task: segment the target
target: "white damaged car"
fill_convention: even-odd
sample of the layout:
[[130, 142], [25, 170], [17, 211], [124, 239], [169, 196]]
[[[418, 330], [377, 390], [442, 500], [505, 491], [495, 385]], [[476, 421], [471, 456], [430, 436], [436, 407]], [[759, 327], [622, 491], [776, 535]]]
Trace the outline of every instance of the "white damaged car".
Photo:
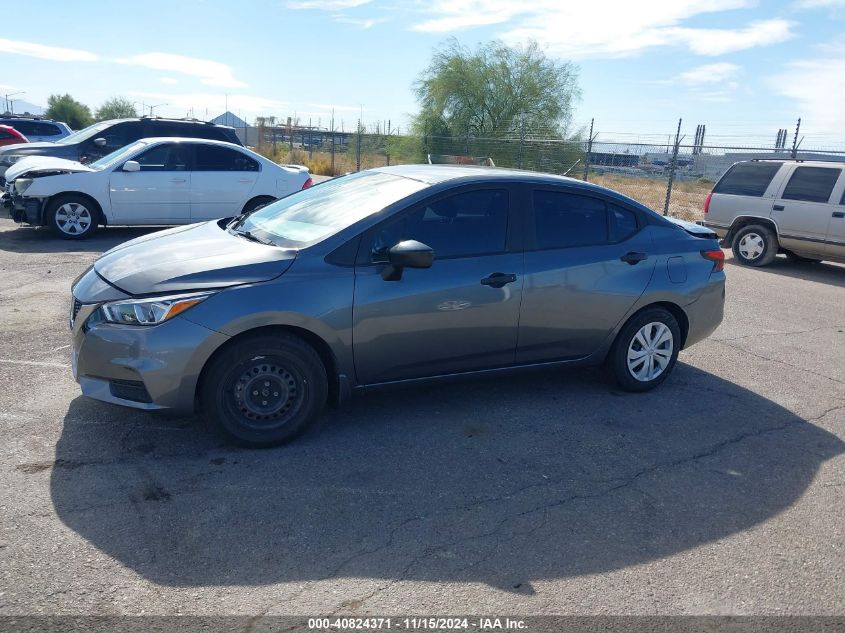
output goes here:
[[301, 166], [279, 165], [245, 148], [226, 142], [188, 138], [161, 137], [144, 139], [124, 147], [88, 165], [65, 159], [45, 157], [33, 157], [22, 159], [7, 170], [3, 203], [13, 220], [38, 226], [47, 225], [63, 238], [78, 239], [89, 237], [100, 225], [166, 225], [185, 224], [238, 215], [312, 185], [312, 180], [307, 168]]

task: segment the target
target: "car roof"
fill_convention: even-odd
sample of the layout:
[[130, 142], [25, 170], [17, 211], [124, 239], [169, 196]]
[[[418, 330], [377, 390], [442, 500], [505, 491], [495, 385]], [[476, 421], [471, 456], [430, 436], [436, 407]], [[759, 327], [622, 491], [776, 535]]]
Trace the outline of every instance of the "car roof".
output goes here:
[[194, 137], [161, 136], [163, 137], [145, 137], [135, 142], [142, 142], [147, 144], [151, 144], [161, 142], [187, 142], [209, 144], [236, 148], [240, 150], [245, 150], [248, 148], [226, 141]]
[[234, 130], [233, 127], [195, 119], [176, 119], [160, 117], [154, 117], [144, 116], [142, 117], [131, 117], [107, 120], [96, 122], [98, 123], [115, 124], [124, 122], [141, 121], [155, 123], [166, 123], [170, 124], [175, 123], [230, 129]]
[[508, 180], [515, 180], [537, 184], [574, 185], [582, 188], [605, 192], [606, 188], [581, 180], [559, 175], [535, 172], [526, 170], [492, 167], [456, 165], [400, 165], [372, 169], [378, 172], [391, 174], [417, 180], [432, 185], [457, 180], [462, 180], [476, 182]]
[[840, 167], [845, 163], [845, 159], [841, 160], [811, 160], [784, 158], [773, 158], [771, 159], [755, 159], [740, 161], [742, 163], [755, 163], [759, 164], [772, 163], [793, 163], [799, 166], [807, 166], [822, 167], [834, 165], [835, 166]]

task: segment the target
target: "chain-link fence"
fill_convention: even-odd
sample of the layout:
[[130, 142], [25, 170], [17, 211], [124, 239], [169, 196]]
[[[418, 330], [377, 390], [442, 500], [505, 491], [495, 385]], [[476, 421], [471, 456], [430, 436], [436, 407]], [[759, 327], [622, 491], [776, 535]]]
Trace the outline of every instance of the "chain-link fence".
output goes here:
[[456, 136], [398, 134], [387, 125], [379, 124], [368, 126], [359, 124], [352, 130], [327, 130], [309, 126], [256, 127], [244, 130], [246, 143], [279, 163], [305, 164], [316, 174], [335, 175], [394, 164], [425, 163], [444, 163], [518, 168], [573, 177], [608, 187], [631, 197], [658, 212], [692, 220], [701, 219], [705, 198], [721, 175], [735, 162], [754, 159], [790, 158], [838, 161], [845, 161], [845, 151], [786, 148], [780, 132], [774, 147], [704, 145], [704, 133], [697, 131], [694, 144], [684, 144], [680, 131], [662, 144], [616, 142], [586, 138], [564, 138], [554, 130], [507, 130], [491, 133]]

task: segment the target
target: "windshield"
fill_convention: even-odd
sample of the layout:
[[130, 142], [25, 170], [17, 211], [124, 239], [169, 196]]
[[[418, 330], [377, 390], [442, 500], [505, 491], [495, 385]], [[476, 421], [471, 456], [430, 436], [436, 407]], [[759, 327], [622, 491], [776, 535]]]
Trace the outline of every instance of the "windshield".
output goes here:
[[89, 166], [93, 169], [101, 170], [127, 159], [135, 152], [147, 144], [143, 142], [136, 142], [136, 143], [125, 146], [110, 153], [96, 161], [92, 162]]
[[426, 183], [390, 174], [375, 172], [360, 172], [331, 180], [288, 196], [253, 213], [234, 225], [234, 229], [251, 234], [277, 245], [292, 248], [303, 248], [318, 242], [408, 196], [428, 186]]
[[71, 134], [57, 141], [57, 144], [74, 144], [89, 139], [114, 124], [110, 121], [105, 121], [103, 122], [99, 122]]

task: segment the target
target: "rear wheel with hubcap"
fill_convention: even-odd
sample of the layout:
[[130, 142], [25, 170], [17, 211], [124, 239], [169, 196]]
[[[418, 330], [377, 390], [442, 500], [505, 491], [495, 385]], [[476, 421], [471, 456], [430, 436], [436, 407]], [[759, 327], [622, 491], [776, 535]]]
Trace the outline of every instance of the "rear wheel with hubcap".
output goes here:
[[325, 368], [319, 356], [313, 348], [300, 338], [287, 334], [250, 337], [234, 344], [212, 360], [201, 387], [200, 399], [204, 415], [214, 426], [235, 443], [251, 447], [268, 447], [283, 443], [302, 433], [317, 420], [327, 397], [327, 378]]
[[770, 228], [760, 225], [751, 225], [741, 228], [735, 235], [732, 242], [732, 250], [735, 258], [742, 264], [758, 267], [768, 265], [775, 259], [779, 247], [776, 235]]
[[638, 392], [650, 390], [665, 380], [673, 369], [676, 362], [681, 343], [680, 328], [674, 316], [667, 310], [658, 307], [647, 309], [633, 317], [623, 326], [608, 356], [606, 364], [617, 384], [625, 390]]
[[94, 203], [82, 196], [66, 195], [55, 199], [49, 204], [46, 215], [47, 223], [52, 230], [60, 236], [66, 239], [83, 239], [88, 237], [96, 231], [98, 224], [99, 212]]

